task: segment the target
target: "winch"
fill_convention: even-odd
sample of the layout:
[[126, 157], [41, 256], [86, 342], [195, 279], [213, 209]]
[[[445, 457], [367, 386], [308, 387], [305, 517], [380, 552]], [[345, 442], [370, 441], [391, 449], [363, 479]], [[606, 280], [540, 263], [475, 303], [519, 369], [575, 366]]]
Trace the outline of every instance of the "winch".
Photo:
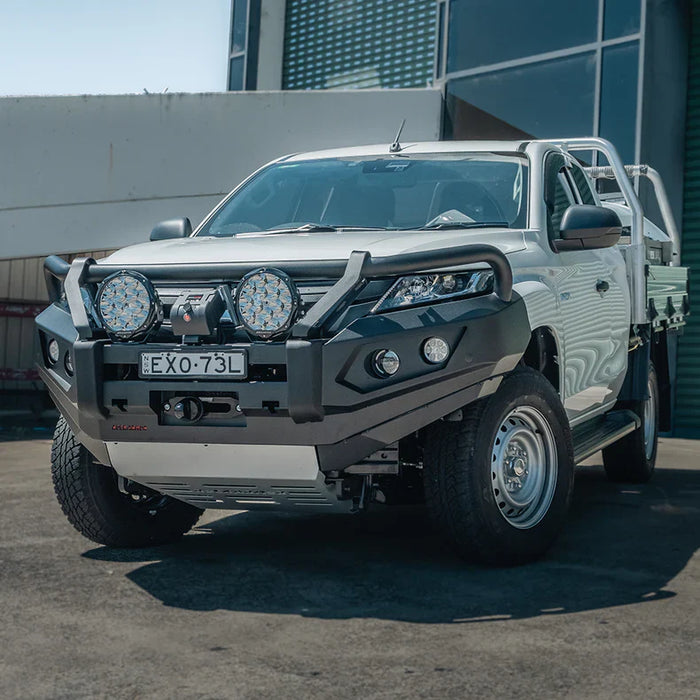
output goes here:
[[170, 313], [170, 318], [173, 334], [183, 336], [207, 337], [214, 334], [226, 306], [223, 298], [218, 290], [199, 291], [189, 290], [181, 294], [173, 304]]

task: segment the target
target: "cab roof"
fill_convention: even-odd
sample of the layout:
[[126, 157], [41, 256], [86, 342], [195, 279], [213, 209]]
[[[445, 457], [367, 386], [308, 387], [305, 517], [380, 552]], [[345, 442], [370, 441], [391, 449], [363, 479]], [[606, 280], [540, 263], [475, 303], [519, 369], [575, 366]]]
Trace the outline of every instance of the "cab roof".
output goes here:
[[[360, 156], [380, 156], [444, 153], [480, 152], [523, 153], [532, 140], [510, 140], [506, 141], [484, 140], [469, 140], [467, 141], [447, 141], [413, 142], [401, 143], [401, 151], [395, 152], [390, 151], [391, 144], [382, 144], [328, 149], [290, 155], [280, 159], [286, 162], [300, 161], [327, 158], [334, 158]], [[553, 148], [559, 148], [553, 144]]]

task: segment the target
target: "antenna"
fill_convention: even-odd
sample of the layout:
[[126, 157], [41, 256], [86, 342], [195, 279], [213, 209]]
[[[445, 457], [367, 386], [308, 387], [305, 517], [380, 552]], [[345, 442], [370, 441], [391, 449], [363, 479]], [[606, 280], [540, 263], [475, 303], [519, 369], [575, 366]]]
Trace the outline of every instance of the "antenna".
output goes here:
[[391, 153], [400, 152], [402, 148], [399, 142], [400, 137], [406, 121], [405, 117], [402, 121], [397, 133], [394, 141], [391, 145], [389, 149]]

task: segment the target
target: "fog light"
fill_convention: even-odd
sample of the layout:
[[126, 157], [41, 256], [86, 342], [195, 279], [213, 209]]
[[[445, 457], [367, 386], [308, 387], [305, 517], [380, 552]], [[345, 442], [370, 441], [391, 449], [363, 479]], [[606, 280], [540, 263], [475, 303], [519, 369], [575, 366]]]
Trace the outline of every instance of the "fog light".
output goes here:
[[383, 349], [375, 352], [372, 359], [372, 363], [375, 373], [382, 377], [389, 377], [395, 375], [400, 366], [400, 359], [396, 352], [387, 349]]
[[48, 344], [47, 349], [48, 353], [48, 357], [51, 364], [56, 364], [59, 358], [60, 352], [58, 343], [55, 339], [51, 339]]
[[73, 376], [74, 372], [74, 369], [70, 351], [66, 351], [64, 358], [64, 366], [66, 371], [69, 376]]
[[436, 364], [444, 362], [448, 357], [450, 353], [450, 348], [448, 343], [443, 339], [439, 337], [431, 337], [423, 344], [423, 353], [424, 357], [429, 363]]

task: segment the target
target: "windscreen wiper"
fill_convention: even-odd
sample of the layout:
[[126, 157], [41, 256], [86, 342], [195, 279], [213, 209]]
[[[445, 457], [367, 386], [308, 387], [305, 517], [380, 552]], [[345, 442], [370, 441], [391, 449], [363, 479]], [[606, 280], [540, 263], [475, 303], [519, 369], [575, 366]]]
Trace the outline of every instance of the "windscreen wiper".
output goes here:
[[300, 226], [277, 228], [253, 232], [250, 235], [270, 235], [294, 233], [319, 232], [335, 232], [343, 230], [379, 230], [390, 230], [385, 227], [357, 226], [332, 225], [322, 224], [308, 223]]
[[307, 223], [300, 226], [277, 228], [257, 232], [264, 234], [281, 234], [301, 232], [333, 232], [338, 230], [338, 228], [334, 226], [321, 224]]
[[437, 230], [460, 229], [467, 229], [491, 227], [508, 227], [508, 223], [503, 221], [476, 222], [456, 221], [449, 221], [434, 224], [430, 224], [422, 227], [418, 230]]

